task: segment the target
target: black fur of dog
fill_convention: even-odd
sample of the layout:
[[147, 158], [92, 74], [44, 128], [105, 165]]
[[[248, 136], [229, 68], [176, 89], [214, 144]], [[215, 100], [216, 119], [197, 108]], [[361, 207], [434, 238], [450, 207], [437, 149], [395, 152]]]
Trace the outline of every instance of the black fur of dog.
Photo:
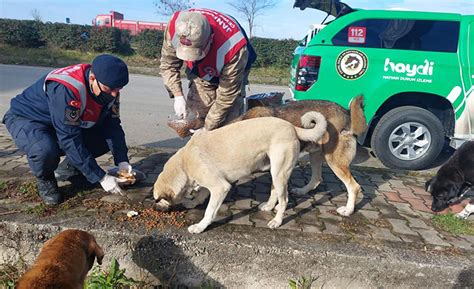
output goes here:
[[436, 212], [441, 211], [459, 199], [460, 195], [467, 191], [474, 183], [474, 141], [468, 141], [464, 143], [438, 171], [435, 177], [426, 182], [425, 187], [426, 191], [430, 192], [433, 198], [432, 207], [431, 209]]

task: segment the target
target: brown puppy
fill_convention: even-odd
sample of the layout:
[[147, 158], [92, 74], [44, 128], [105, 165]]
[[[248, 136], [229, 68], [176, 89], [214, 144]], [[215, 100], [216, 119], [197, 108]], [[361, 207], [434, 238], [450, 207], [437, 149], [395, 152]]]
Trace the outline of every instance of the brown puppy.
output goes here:
[[95, 237], [85, 231], [77, 230], [65, 230], [46, 242], [32, 267], [21, 277], [16, 286], [17, 289], [37, 289], [43, 288], [82, 289], [87, 273], [91, 268], [96, 257], [99, 264], [101, 264], [104, 254], [103, 250], [96, 242]]
[[327, 119], [327, 131], [324, 137], [316, 143], [302, 142], [301, 151], [308, 151], [312, 170], [312, 174], [310, 182], [305, 186], [301, 188], [295, 188], [291, 190], [294, 193], [301, 194], [305, 194], [314, 189], [321, 183], [322, 179], [321, 169], [324, 159], [340, 180], [344, 183], [348, 192], [348, 200], [346, 206], [339, 207], [337, 211], [340, 215], [348, 216], [353, 213], [357, 196], [361, 188], [352, 175], [349, 167], [356, 153], [357, 144], [356, 137], [361, 135], [367, 130], [367, 124], [363, 109], [363, 96], [359, 96], [352, 100], [349, 111], [337, 104], [332, 102], [320, 100], [309, 100], [292, 102], [282, 106], [276, 107], [256, 107], [248, 111], [235, 121], [261, 117], [266, 117], [271, 116], [281, 118], [289, 122], [298, 127], [302, 127], [300, 117], [309, 111], [315, 111], [320, 113]]

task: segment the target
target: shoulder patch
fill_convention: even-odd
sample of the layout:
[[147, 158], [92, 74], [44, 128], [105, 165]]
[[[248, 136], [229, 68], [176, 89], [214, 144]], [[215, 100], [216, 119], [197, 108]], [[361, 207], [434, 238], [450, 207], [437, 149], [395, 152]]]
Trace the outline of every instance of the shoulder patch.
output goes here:
[[70, 125], [80, 125], [80, 123], [79, 116], [80, 118], [79, 112], [79, 108], [69, 105], [68, 105], [65, 110], [65, 116], [64, 123]]
[[69, 104], [68, 102], [69, 106], [71, 106], [76, 108], [80, 108], [81, 106], [81, 102], [76, 100], [71, 100], [70, 102], [69, 100]]

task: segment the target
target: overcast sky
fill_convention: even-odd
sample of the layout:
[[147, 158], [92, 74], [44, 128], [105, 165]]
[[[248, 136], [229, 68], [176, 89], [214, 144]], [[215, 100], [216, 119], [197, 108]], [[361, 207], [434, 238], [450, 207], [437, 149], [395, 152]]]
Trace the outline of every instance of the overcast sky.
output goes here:
[[[91, 24], [92, 19], [98, 14], [107, 13], [111, 10], [115, 10], [124, 14], [125, 19], [163, 22], [167, 22], [168, 18], [157, 14], [154, 0], [57, 0], [0, 0], [0, 18], [21, 19], [33, 19], [31, 11], [35, 9], [39, 11], [43, 21], [60, 22], [65, 22], [65, 18], [69, 17], [74, 24]], [[294, 0], [276, 0], [276, 6], [272, 9], [265, 12], [265, 14], [256, 19], [257, 26], [254, 33], [256, 36], [274, 38], [288, 38], [299, 39], [304, 35], [310, 24], [319, 23], [325, 17], [325, 13], [312, 9], [301, 10], [292, 8]], [[343, 1], [353, 8], [372, 9], [405, 9], [423, 11], [450, 12], [465, 14], [474, 14], [474, 0], [390, 0], [386, 1], [368, 0], [349, 0]], [[246, 24], [243, 17], [235, 12], [232, 7], [226, 4], [230, 1], [212, 0], [194, 0], [194, 7], [214, 9], [234, 16], [246, 28]]]

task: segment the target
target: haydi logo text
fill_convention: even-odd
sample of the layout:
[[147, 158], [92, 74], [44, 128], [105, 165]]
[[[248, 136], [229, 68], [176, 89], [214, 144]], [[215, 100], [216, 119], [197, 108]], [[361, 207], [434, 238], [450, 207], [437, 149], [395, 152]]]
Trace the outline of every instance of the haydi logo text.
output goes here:
[[434, 62], [426, 59], [424, 60], [424, 64], [415, 64], [395, 63], [390, 61], [390, 58], [386, 58], [385, 60], [384, 71], [386, 72], [390, 70], [389, 69], [393, 72], [406, 74], [404, 75], [411, 77], [417, 75], [430, 75], [430, 77], [433, 73], [433, 70]]

